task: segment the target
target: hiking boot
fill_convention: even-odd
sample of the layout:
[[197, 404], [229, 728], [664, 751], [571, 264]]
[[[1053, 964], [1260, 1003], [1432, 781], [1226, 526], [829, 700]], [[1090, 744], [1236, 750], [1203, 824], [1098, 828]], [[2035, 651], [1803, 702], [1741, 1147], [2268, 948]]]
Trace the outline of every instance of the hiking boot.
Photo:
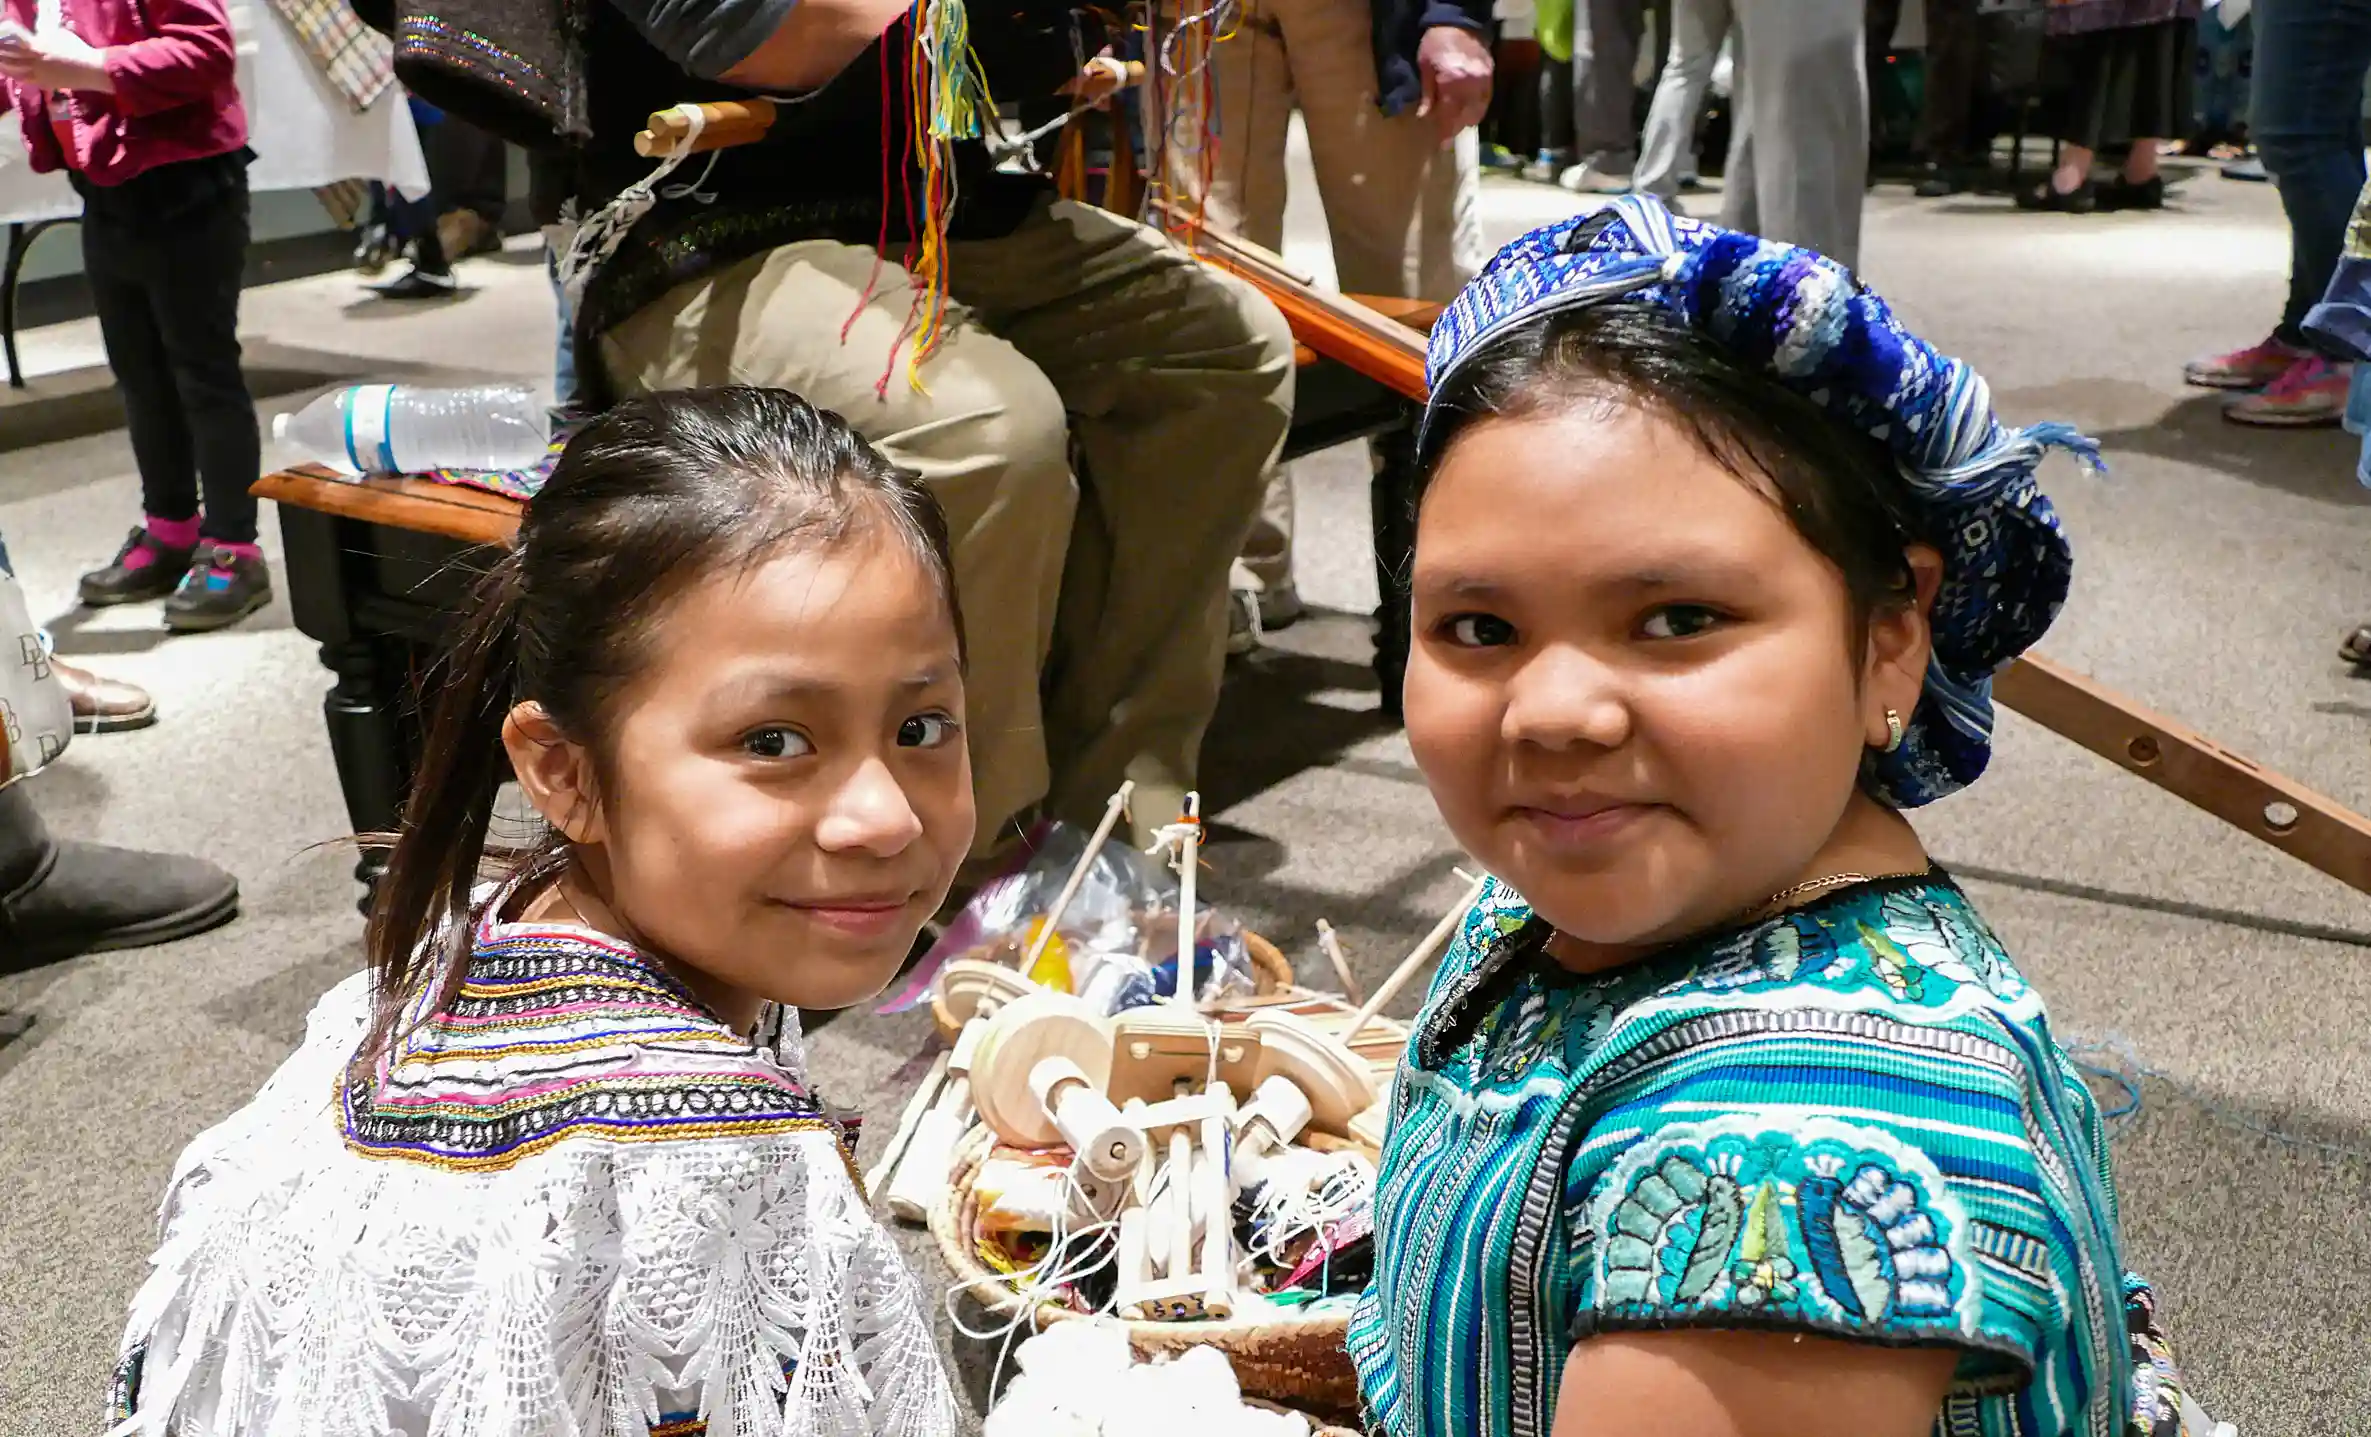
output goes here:
[[272, 595], [269, 567], [261, 557], [247, 557], [221, 545], [201, 542], [184, 578], [164, 607], [165, 625], [175, 632], [204, 632], [225, 627], [266, 606]]
[[2340, 424], [2346, 410], [2351, 379], [2351, 365], [2332, 362], [2319, 354], [2302, 357], [2260, 391], [2236, 396], [2225, 403], [2224, 417], [2232, 422], [2261, 427], [2316, 427]]
[[108, 566], [81, 575], [79, 590], [81, 603], [92, 608], [155, 600], [173, 593], [191, 564], [195, 550], [168, 548], [143, 527], [134, 527]]
[[2254, 345], [2225, 353], [2201, 357], [2188, 362], [2183, 370], [2185, 383], [2199, 387], [2233, 390], [2247, 390], [2260, 388], [2278, 379], [2299, 361], [2309, 355], [2308, 351], [2272, 336]]

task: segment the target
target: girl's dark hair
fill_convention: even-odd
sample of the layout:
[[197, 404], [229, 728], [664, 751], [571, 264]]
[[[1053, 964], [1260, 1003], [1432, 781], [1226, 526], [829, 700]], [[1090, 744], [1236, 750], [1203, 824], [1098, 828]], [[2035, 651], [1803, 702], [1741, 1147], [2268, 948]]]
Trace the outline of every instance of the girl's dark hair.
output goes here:
[[1716, 342], [1656, 305], [1633, 302], [1591, 306], [1559, 313], [1501, 338], [1450, 377], [1436, 395], [1419, 486], [1427, 486], [1456, 436], [1480, 418], [1524, 418], [1588, 399], [1635, 404], [1678, 426], [1698, 447], [1744, 481], [1767, 483], [1803, 538], [1842, 572], [1858, 628], [1891, 606], [1908, 603], [1915, 589], [1904, 547], [1922, 537], [1894, 459], [1882, 443], [1841, 422], [1767, 373], [1740, 364]]
[[[444, 957], [453, 956], [432, 1012], [448, 1005], [460, 986], [498, 786], [510, 774], [501, 731], [514, 705], [535, 701], [563, 733], [591, 748], [598, 768], [610, 703], [647, 661], [650, 632], [675, 597], [694, 582], [730, 567], [756, 565], [792, 544], [826, 550], [859, 533], [887, 534], [903, 544], [938, 585], [962, 637], [946, 521], [930, 491], [860, 438], [844, 419], [782, 390], [735, 386], [670, 392], [624, 401], [592, 421], [568, 442], [547, 483], [526, 509], [514, 546], [478, 582], [473, 607], [423, 691], [433, 696], [424, 749], [366, 933], [386, 1037], [402, 1004]], [[519, 858], [520, 869], [554, 863], [566, 844], [555, 832]]]

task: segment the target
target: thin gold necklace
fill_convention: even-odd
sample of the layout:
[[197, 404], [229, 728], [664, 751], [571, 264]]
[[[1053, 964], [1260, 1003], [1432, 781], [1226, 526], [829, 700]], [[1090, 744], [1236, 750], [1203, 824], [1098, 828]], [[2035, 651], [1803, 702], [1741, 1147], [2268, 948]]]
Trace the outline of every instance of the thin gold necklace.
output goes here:
[[1810, 896], [1848, 886], [1885, 880], [1923, 877], [1931, 872], [1931, 866], [1913, 870], [1874, 875], [1851, 871], [1823, 876], [1782, 889], [1745, 911], [1742, 916], [1749, 918], [1781, 911]]

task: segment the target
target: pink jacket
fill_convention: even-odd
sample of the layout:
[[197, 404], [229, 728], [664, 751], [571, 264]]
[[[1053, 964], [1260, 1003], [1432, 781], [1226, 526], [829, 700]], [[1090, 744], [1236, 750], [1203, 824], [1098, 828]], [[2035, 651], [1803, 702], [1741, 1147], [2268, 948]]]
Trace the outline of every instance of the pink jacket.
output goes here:
[[[62, 0], [63, 20], [83, 41], [102, 50], [115, 92], [66, 91], [66, 120], [54, 124], [47, 96], [35, 87], [0, 78], [0, 111], [17, 110], [34, 171], [71, 168], [99, 186], [115, 186], [159, 165], [228, 153], [247, 144], [247, 123], [236, 84], [233, 34], [223, 0]], [[0, 11], [29, 30], [34, 26], [36, 0], [0, 0]]]

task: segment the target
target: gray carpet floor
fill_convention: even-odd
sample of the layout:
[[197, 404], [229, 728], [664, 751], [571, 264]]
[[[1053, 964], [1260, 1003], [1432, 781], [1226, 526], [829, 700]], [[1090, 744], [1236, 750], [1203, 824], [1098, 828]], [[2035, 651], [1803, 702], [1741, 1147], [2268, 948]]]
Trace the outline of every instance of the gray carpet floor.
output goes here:
[[[2161, 1283], [2179, 1348], [2207, 1404], [2251, 1434], [2351, 1432], [2371, 1426], [2371, 951], [2371, 908], [2356, 894], [2011, 715], [1987, 782], [1918, 816], [1933, 851], [1963, 873], [2051, 1003], [2061, 1038], [2124, 1046], [2145, 1100], [2115, 1142], [2130, 1260]], [[150, 732], [83, 740], [33, 791], [56, 828], [74, 837], [208, 854], [242, 878], [245, 916], [203, 939], [0, 976], [0, 1006], [36, 1015], [31, 1035], [0, 1052], [0, 1433], [71, 1433], [97, 1420], [122, 1313], [151, 1243], [154, 1204], [176, 1151], [243, 1099], [296, 1039], [313, 997], [359, 962], [351, 853], [319, 709], [327, 679], [281, 603], [226, 634], [165, 640], [154, 607], [86, 616], [70, 608], [75, 573], [106, 559], [136, 512], [136, 481], [122, 432], [0, 453], [0, 525], [65, 654], [154, 688], [165, 720]], [[1980, 363], [2013, 419], [2075, 419], [2104, 441], [2114, 472], [2094, 480], [2055, 460], [2048, 477], [2079, 545], [2077, 593], [2047, 651], [2360, 810], [2371, 810], [2371, 691], [2333, 657], [2339, 633], [2371, 611], [2371, 496], [2352, 479], [2353, 443], [2339, 434], [2239, 431], [2178, 377], [2185, 356], [2261, 337], [2283, 295], [2288, 241], [2272, 191], [2198, 173], [2162, 215], [2076, 218], [2016, 214], [1997, 198], [1914, 203], [1895, 190], [1871, 196], [1864, 269], [1926, 334]], [[1373, 603], [1362, 455], [1339, 451], [1300, 465], [1303, 586], [1320, 612], [1236, 669], [1208, 750], [1208, 807], [1221, 829], [1206, 890], [1306, 962], [1315, 919], [1329, 917], [1371, 979], [1453, 899], [1456, 862], [1399, 737], [1377, 718], [1363, 615]], [[370, 301], [347, 275], [251, 291], [244, 317], [260, 360], [326, 384], [349, 376], [545, 373], [550, 325], [538, 256], [517, 251], [464, 265], [465, 296], [421, 309]], [[816, 1066], [837, 1096], [894, 1115], [925, 1021], [848, 1014], [816, 1036]], [[1495, 240], [1570, 208], [1560, 192], [1493, 183], [1485, 208]], [[28, 336], [28, 357], [45, 373], [94, 362], [95, 331], [71, 324]], [[1323, 269], [1322, 229], [1305, 198], [1294, 219], [1294, 256]], [[944, 1280], [926, 1236], [907, 1240], [927, 1283]]]

